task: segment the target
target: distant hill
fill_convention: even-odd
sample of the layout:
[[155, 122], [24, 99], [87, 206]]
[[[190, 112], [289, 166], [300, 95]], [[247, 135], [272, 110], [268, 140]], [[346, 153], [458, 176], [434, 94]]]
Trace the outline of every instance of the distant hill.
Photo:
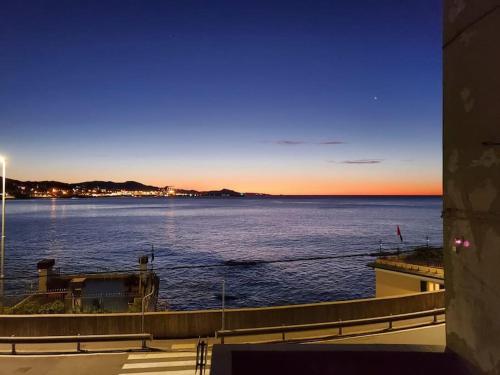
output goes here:
[[135, 181], [118, 182], [106, 181], [91, 181], [76, 183], [65, 183], [57, 181], [22, 181], [11, 179], [6, 179], [6, 188], [9, 193], [13, 192], [21, 187], [25, 187], [25, 190], [36, 189], [42, 190], [61, 189], [71, 190], [75, 188], [88, 189], [103, 189], [115, 191], [123, 190], [136, 191], [158, 191], [160, 188], [143, 184]]
[[8, 194], [18, 198], [29, 198], [32, 189], [36, 189], [42, 191], [48, 191], [52, 189], [70, 189], [70, 185], [66, 183], [55, 181], [22, 181], [6, 178], [6, 190]]
[[73, 183], [68, 185], [72, 188], [99, 189], [114, 190], [142, 191], [156, 191], [160, 190], [160, 188], [143, 184], [135, 181], [118, 182], [106, 181], [87, 181], [89, 182]]
[[210, 197], [239, 197], [244, 196], [244, 194], [228, 189], [220, 189], [222, 190], [200, 192], [200, 195]]

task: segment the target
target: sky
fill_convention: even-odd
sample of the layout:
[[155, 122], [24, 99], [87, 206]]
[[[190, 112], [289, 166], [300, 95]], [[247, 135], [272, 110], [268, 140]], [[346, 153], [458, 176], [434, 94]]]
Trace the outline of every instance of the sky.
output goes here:
[[7, 156], [7, 175], [15, 179], [78, 182], [89, 180], [137, 181], [158, 186], [172, 185], [179, 188], [208, 189], [230, 188], [238, 191], [277, 194], [441, 194], [441, 2], [436, 0], [294, 1], [215, 1], [171, 0], [153, 1], [20, 1], [3, 1], [0, 16], [0, 154]]

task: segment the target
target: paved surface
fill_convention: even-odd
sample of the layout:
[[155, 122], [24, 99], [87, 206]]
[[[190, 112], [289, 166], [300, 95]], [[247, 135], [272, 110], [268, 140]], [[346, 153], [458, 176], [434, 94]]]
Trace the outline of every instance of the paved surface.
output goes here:
[[446, 339], [445, 324], [439, 324], [439, 325], [417, 328], [403, 331], [377, 334], [341, 339], [325, 341], [319, 342], [322, 343], [354, 344], [401, 344], [424, 345], [435, 345], [446, 346]]
[[[152, 352], [122, 352], [127, 348], [139, 347], [139, 343], [135, 342], [115, 343], [96, 343], [82, 345], [82, 349], [93, 351], [98, 350], [117, 351], [121, 352], [82, 354], [48, 355], [25, 355], [26, 351], [63, 351], [70, 352], [75, 350], [75, 344], [41, 345], [19, 345], [17, 348], [19, 355], [13, 356], [4, 354], [0, 356], [0, 375], [113, 375], [193, 375], [195, 371], [196, 347], [197, 340], [156, 340], [149, 345], [157, 350]], [[445, 345], [445, 324], [436, 325], [402, 331], [373, 334], [361, 337], [348, 337], [325, 340], [317, 343], [360, 344], [396, 344]], [[239, 338], [232, 340], [239, 343], [252, 341], [255, 337]], [[10, 345], [0, 345], [0, 352], [6, 353], [10, 351]], [[259, 336], [259, 340], [275, 339], [275, 337], [265, 337]], [[211, 360], [211, 345], [207, 359]], [[209, 374], [210, 365], [205, 373]], [[210, 344], [216, 342], [210, 339]]]
[[[286, 333], [286, 340], [306, 340], [313, 337], [316, 341], [319, 338], [325, 338], [324, 342], [328, 338], [338, 339], [339, 331], [336, 327], [335, 329], [328, 329], [307, 331]], [[282, 333], [275, 333], [277, 334], [253, 335], [233, 337], [229, 337], [225, 339], [225, 344], [254, 343], [261, 343], [278, 342], [282, 340]], [[343, 328], [342, 333], [343, 336], [355, 335], [364, 334], [362, 335], [386, 332], [388, 327], [388, 323], [381, 323], [379, 324], [375, 324]], [[405, 329], [421, 325], [429, 325], [433, 319], [432, 317], [426, 317], [422, 318], [414, 319], [404, 321], [394, 322], [393, 325], [394, 332], [390, 332], [393, 334], [400, 329]], [[443, 315], [438, 316], [438, 321], [443, 323], [445, 316]], [[446, 334], [443, 334], [443, 341]]]
[[[196, 340], [164, 341], [153, 341], [152, 346], [158, 350], [151, 352], [105, 353], [56, 355], [52, 354], [42, 355], [23, 355], [23, 349], [48, 351], [67, 350], [74, 350], [74, 345], [63, 345], [47, 347], [40, 345], [27, 347], [19, 345], [18, 355], [0, 355], [0, 375], [102, 375], [189, 375], [194, 375], [196, 364]], [[106, 343], [97, 344], [88, 344], [83, 348], [89, 350], [119, 350], [119, 346], [123, 347], [123, 343]], [[208, 365], [206, 369], [206, 375], [210, 371], [211, 348], [209, 345], [208, 356]]]
[[85, 375], [118, 374], [127, 356], [126, 354], [79, 354], [77, 355], [61, 355], [39, 356], [4, 356], [0, 357], [0, 375], [63, 375], [67, 374], [76, 375]]
[[[128, 355], [126, 362], [123, 365], [119, 375], [194, 375], [196, 366], [196, 348], [192, 345], [190, 348], [180, 349], [176, 349], [169, 352], [154, 353], [132, 354]], [[209, 350], [208, 357], [208, 365], [205, 372], [208, 374], [210, 370], [211, 349]]]

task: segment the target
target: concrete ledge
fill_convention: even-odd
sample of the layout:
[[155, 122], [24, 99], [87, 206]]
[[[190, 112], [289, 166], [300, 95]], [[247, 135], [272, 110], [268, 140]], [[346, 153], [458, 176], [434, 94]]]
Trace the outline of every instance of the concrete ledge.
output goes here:
[[[260, 308], [230, 309], [225, 311], [225, 329], [236, 329], [266, 326], [295, 325], [367, 318], [408, 313], [444, 307], [444, 291], [439, 291], [400, 296], [321, 303]], [[123, 314], [64, 314], [42, 315], [0, 315], [0, 336], [34, 336], [118, 334], [141, 333], [141, 313], [125, 313]], [[200, 310], [196, 311], [162, 312], [145, 313], [145, 330], [157, 338], [181, 338], [213, 336], [215, 332], [221, 328], [221, 310]]]

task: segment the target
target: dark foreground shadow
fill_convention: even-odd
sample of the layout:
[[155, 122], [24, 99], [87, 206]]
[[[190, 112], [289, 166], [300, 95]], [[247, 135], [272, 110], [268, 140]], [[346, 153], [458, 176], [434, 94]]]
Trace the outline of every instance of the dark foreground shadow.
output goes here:
[[275, 344], [271, 345], [215, 345], [213, 349], [211, 375], [284, 374], [290, 375], [297, 374], [319, 375], [328, 374], [382, 374], [386, 375], [441, 374], [468, 375], [472, 373], [464, 363], [455, 355], [443, 347], [431, 346], [399, 345], [320, 345]]

